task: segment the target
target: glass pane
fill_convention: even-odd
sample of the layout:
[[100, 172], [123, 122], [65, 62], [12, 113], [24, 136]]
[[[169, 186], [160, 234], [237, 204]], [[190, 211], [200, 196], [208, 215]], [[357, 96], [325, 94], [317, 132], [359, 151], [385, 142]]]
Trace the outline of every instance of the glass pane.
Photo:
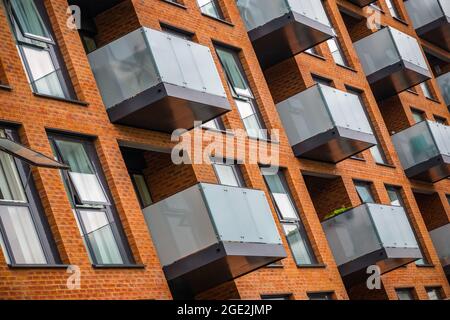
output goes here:
[[25, 202], [27, 201], [26, 197], [21, 180], [14, 161], [13, 157], [6, 153], [0, 151], [0, 200], [14, 201]]
[[396, 188], [392, 188], [391, 187], [387, 188], [388, 195], [392, 206], [402, 206], [402, 202], [401, 197], [398, 190]]
[[72, 172], [89, 174], [93, 174], [95, 173], [93, 169], [89, 158], [82, 143], [62, 140], [55, 140], [57, 146], [65, 163], [70, 166], [70, 171]]
[[214, 164], [214, 165], [220, 184], [238, 187], [240, 186], [239, 181], [232, 166], [228, 165]]
[[292, 252], [292, 254], [297, 265], [307, 265], [313, 263], [313, 259], [310, 254], [308, 248], [308, 244], [306, 239], [299, 229], [299, 226], [295, 224], [283, 224], [283, 229], [287, 240]]
[[291, 147], [318, 134], [333, 128], [334, 124], [327, 109], [326, 102], [324, 99], [318, 86], [317, 85], [295, 95], [284, 101], [277, 104], [277, 109], [283, 124], [286, 129]]
[[374, 225], [369, 215], [368, 209], [366, 205], [362, 205], [325, 221], [322, 224], [324, 230], [329, 244], [332, 250], [335, 259], [338, 266], [357, 259], [365, 255], [373, 252], [381, 248], [380, 242]]
[[416, 39], [400, 31], [390, 27], [386, 28], [389, 29], [393, 39], [394, 39], [395, 45], [402, 59], [422, 68], [428, 70], [428, 66], [426, 62], [420, 46]]
[[31, 35], [35, 36], [49, 40], [51, 39], [50, 34], [39, 13], [33, 0], [12, 0], [10, 2], [16, 19], [25, 35]]
[[375, 147], [370, 148], [371, 153], [373, 158], [376, 163], [385, 164], [386, 162], [385, 158], [381, 150], [381, 147], [378, 145], [373, 146]]
[[441, 92], [442, 96], [443, 95], [445, 103], [448, 106], [450, 106], [450, 72], [448, 72], [436, 78], [437, 81], [439, 85]]
[[[430, 159], [439, 154], [439, 150], [436, 144], [428, 125], [429, 121], [423, 121], [415, 125], [392, 136], [393, 143], [398, 154], [403, 167], [407, 169]], [[448, 137], [450, 136], [450, 132], [449, 132], [446, 139], [445, 137], [442, 145], [448, 144]]]
[[360, 198], [363, 203], [374, 203], [375, 201], [373, 197], [370, 185], [365, 183], [355, 183], [355, 186], [357, 191]]
[[280, 214], [281, 215], [283, 219], [292, 219], [297, 220], [299, 219], [297, 215], [296, 211], [288, 195], [284, 193], [272, 193], [272, 195], [275, 201]]
[[89, 204], [90, 203], [107, 204], [108, 202], [106, 196], [97, 176], [94, 174], [88, 174], [73, 172], [69, 172], [70, 179], [81, 202]]
[[[121, 102], [137, 95], [161, 82], [159, 77], [158, 70], [152, 58], [152, 54], [144, 37], [143, 29], [138, 29], [121, 38], [114, 41], [92, 52], [88, 56], [89, 62], [104, 102], [107, 108], [114, 106]], [[172, 56], [167, 54], [167, 61], [171, 61]], [[175, 63], [168, 63], [167, 64], [172, 65]]]
[[233, 87], [237, 94], [247, 96], [252, 96], [251, 91], [247, 83], [243, 74], [242, 74], [240, 66], [238, 64], [239, 59], [236, 53], [232, 51], [220, 48], [216, 48], [219, 58], [226, 73], [231, 86]]
[[108, 220], [105, 212], [99, 211], [79, 211], [86, 231], [85, 238], [90, 244], [97, 264], [102, 264], [106, 265], [111, 264], [124, 264], [115, 238], [114, 237], [111, 225]]
[[152, 201], [150, 193], [144, 176], [139, 174], [133, 174], [132, 177], [134, 181], [138, 194], [140, 200], [144, 208], [152, 204]]
[[450, 223], [445, 225], [430, 232], [431, 237], [435, 248], [443, 266], [450, 266], [450, 245], [449, 247], [450, 239]]
[[220, 19], [222, 16], [218, 7], [218, 5], [216, 2], [216, 0], [197, 0], [198, 3], [201, 11], [206, 14]]
[[396, 289], [397, 295], [399, 300], [414, 300], [412, 290], [410, 289], [398, 289], [397, 291]]
[[429, 300], [440, 300], [442, 299], [441, 290], [440, 288], [428, 288], [427, 291], [428, 296]]
[[35, 166], [47, 167], [52, 168], [66, 168], [66, 165], [58, 162], [53, 159], [13, 141], [6, 138], [4, 134], [0, 130], [0, 149], [31, 164]]
[[26, 207], [0, 206], [0, 218], [4, 228], [6, 240], [10, 247], [16, 264], [46, 264], [47, 262], [38, 236], [28, 208]]

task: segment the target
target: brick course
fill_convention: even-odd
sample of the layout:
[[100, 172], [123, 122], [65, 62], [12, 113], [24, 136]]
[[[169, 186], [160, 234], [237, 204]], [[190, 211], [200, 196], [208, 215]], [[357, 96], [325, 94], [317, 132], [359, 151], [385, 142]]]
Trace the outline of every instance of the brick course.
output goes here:
[[[323, 59], [304, 53], [262, 72], [234, 0], [220, 0], [226, 18], [232, 25], [201, 15], [195, 0], [184, 0], [185, 9], [158, 0], [127, 0], [96, 18], [101, 46], [141, 26], [160, 29], [160, 21], [195, 33], [195, 41], [210, 47], [233, 110], [222, 118], [228, 128], [244, 128], [213, 49], [213, 40], [242, 49], [240, 57], [265, 124], [270, 130], [283, 128], [274, 104], [313, 85], [312, 74], [330, 78], [337, 89], [345, 90], [346, 85], [362, 90], [368, 115], [391, 166], [377, 166], [368, 150], [362, 153], [363, 161], [349, 159], [336, 165], [295, 158], [283, 129], [280, 137], [280, 166], [284, 168], [289, 186], [315, 252], [321, 265], [316, 268], [298, 268], [291, 255], [283, 261], [283, 268], [264, 268], [201, 294], [198, 298], [209, 299], [226, 298], [259, 299], [262, 294], [292, 294], [294, 299], [307, 299], [307, 292], [334, 291], [337, 299], [380, 298], [396, 299], [395, 287], [415, 287], [419, 299], [427, 299], [424, 286], [441, 286], [446, 296], [450, 296], [450, 289], [430, 238], [420, 209], [425, 205], [414, 196], [413, 189], [437, 192], [448, 218], [450, 209], [444, 195], [450, 193], [450, 183], [448, 179], [432, 185], [410, 181], [406, 178], [390, 138], [390, 133], [412, 124], [411, 105], [421, 108], [431, 120], [434, 114], [450, 120], [450, 115], [444, 103], [427, 100], [418, 87], [418, 95], [405, 91], [389, 101], [377, 104], [352, 45], [352, 41], [369, 34], [364, 21], [353, 25], [345, 24], [338, 6], [365, 17], [363, 10], [343, 0], [327, 0], [325, 5], [351, 68], [343, 68], [335, 64], [325, 43], [318, 46]], [[63, 263], [81, 266], [81, 290], [67, 290], [66, 283], [68, 276], [65, 269], [10, 269], [0, 254], [0, 299], [171, 299], [171, 295], [120, 151], [119, 140], [159, 149], [169, 149], [174, 145], [167, 134], [112, 124], [107, 115], [78, 33], [67, 28], [67, 0], [44, 0], [57, 41], [79, 100], [87, 102], [88, 106], [39, 97], [32, 93], [20, 60], [4, 9], [0, 7], [0, 80], [12, 86], [12, 91], [0, 90], [0, 121], [18, 125], [22, 143], [47, 155], [52, 154], [47, 134], [48, 129], [93, 136], [99, 158], [135, 260], [146, 268], [138, 269], [93, 269], [81, 238], [59, 172], [35, 167], [32, 174]], [[358, 206], [360, 202], [353, 185], [353, 179], [373, 181], [376, 198], [382, 203], [389, 204], [385, 184], [402, 187], [406, 209], [426, 255], [434, 267], [420, 268], [413, 264], [383, 275], [383, 292], [368, 292], [363, 287], [347, 291], [343, 284], [320, 223], [324, 213], [334, 204], [326, 204], [321, 190], [307, 187], [302, 171], [341, 177], [335, 193], [343, 195], [339, 204]], [[148, 156], [149, 172], [147, 177], [156, 201], [197, 182], [218, 182], [210, 165], [167, 166], [167, 155]], [[257, 165], [246, 164], [241, 167], [248, 187], [264, 190], [268, 199], [269, 194]], [[390, 25], [417, 38], [412, 27], [389, 17], [385, 1], [380, 1], [383, 9], [382, 23]], [[238, 147], [252, 150], [256, 142], [246, 138]], [[441, 102], [442, 97], [434, 79], [430, 83]], [[403, 1], [394, 1], [406, 18]], [[269, 201], [273, 215], [277, 221], [274, 205]], [[289, 248], [283, 239], [287, 253]]]

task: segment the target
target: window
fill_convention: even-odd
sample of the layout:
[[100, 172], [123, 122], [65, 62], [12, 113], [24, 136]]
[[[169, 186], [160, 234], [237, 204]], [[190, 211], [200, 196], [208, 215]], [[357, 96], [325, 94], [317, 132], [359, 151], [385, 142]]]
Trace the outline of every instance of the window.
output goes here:
[[428, 296], [429, 300], [443, 300], [442, 289], [441, 287], [428, 287], [426, 289]]
[[[110, 200], [98, 160], [96, 156], [94, 146], [89, 141], [56, 135], [51, 135], [50, 139], [55, 155], [63, 162], [69, 166], [70, 170], [63, 172], [63, 178], [73, 209], [79, 229], [94, 265], [121, 265], [134, 263], [114, 207]], [[138, 179], [138, 183], [143, 182]]]
[[142, 208], [146, 208], [152, 204], [152, 200], [150, 192], [144, 175], [139, 173], [130, 174], [132, 181], [133, 184]]
[[250, 137], [264, 139], [268, 138], [265, 130], [265, 127], [258, 112], [252, 91], [244, 74], [242, 66], [239, 60], [238, 54], [234, 51], [226, 48], [218, 47], [216, 49], [223, 68], [225, 72], [238, 110], [247, 132]]
[[327, 39], [327, 43], [334, 60], [336, 64], [344, 66], [348, 66], [348, 63], [345, 57], [341, 47], [336, 37], [328, 40]]
[[428, 82], [425, 81], [425, 82], [420, 83], [420, 86], [425, 97], [429, 99], [434, 99], [434, 97], [432, 93], [431, 89]]
[[305, 52], [313, 55], [319, 55], [319, 54], [316, 47], [311, 47], [313, 48], [306, 49]]
[[[61, 262], [54, 243], [50, 235], [48, 223], [44, 217], [42, 208], [30, 175], [30, 168], [23, 163], [4, 151], [0, 151], [0, 243], [7, 263], [11, 265], [40, 265], [57, 264]], [[5, 138], [18, 140], [17, 133], [8, 129], [0, 129], [0, 138]]]
[[315, 83], [322, 84], [328, 86], [333, 86], [333, 84], [332, 80], [315, 75], [312, 75], [312, 78]]
[[74, 90], [68, 76], [67, 70], [62, 66], [64, 65], [60, 51], [53, 39], [45, 9], [42, 1], [32, 0], [5, 0], [6, 5], [12, 28], [16, 38], [18, 49], [32, 89], [36, 93], [63, 98], [75, 99], [75, 95]]
[[209, 16], [211, 16], [219, 19], [223, 19], [224, 18], [219, 4], [217, 0], [197, 0], [197, 2], [200, 8], [201, 12]]
[[261, 295], [261, 299], [264, 300], [291, 300], [292, 298], [292, 294], [269, 294], [267, 295]]
[[398, 300], [415, 300], [414, 297], [414, 293], [412, 288], [405, 288], [403, 289], [396, 289], [396, 293], [397, 293]]
[[233, 163], [229, 163], [225, 161], [217, 159], [213, 159], [213, 166], [218, 180], [221, 185], [233, 186], [238, 187], [244, 187], [245, 185], [242, 175], [237, 165]]
[[[381, 164], [386, 164], [387, 162], [386, 156], [380, 144], [378, 137], [376, 136], [377, 141], [376, 145], [370, 148], [370, 151], [375, 162]], [[366, 111], [366, 107], [363, 99], [361, 93], [361, 91], [349, 88], [347, 88], [347, 91], [358, 96], [362, 106], [363, 106], [364, 110], [365, 111]], [[372, 130], [374, 133], [375, 135], [375, 130]]]
[[[387, 186], [386, 189], [387, 190], [391, 205], [394, 206], [400, 206], [406, 209], [403, 200], [401, 193], [401, 189], [399, 187], [391, 186]], [[426, 265], [427, 263], [425, 259], [425, 258], [421, 258], [423, 259], [416, 260], [415, 263], [417, 265]], [[425, 257], [422, 247], [419, 245], [421, 251], [422, 257]]]
[[386, 188], [387, 190], [391, 205], [394, 206], [400, 206], [404, 207], [403, 199], [402, 198], [400, 189], [397, 187], [391, 186], [387, 186]]
[[357, 181], [354, 183], [357, 192], [362, 203], [375, 203], [375, 200], [372, 193], [371, 184], [367, 182]]
[[435, 115], [434, 118], [436, 123], [442, 124], [443, 125], [447, 125], [447, 122], [445, 118], [441, 117]]
[[283, 174], [280, 170], [275, 174], [266, 168], [262, 167], [261, 170], [271, 195], [272, 200], [274, 204], [280, 220], [283, 230], [295, 261], [299, 265], [309, 265], [316, 264], [317, 262], [306, 234], [306, 231], [298, 215], [297, 210], [292, 199]]
[[418, 123], [425, 120], [426, 119], [425, 114], [424, 112], [416, 109], [411, 109], [413, 119], [415, 123]]
[[315, 292], [313, 293], [307, 293], [309, 300], [333, 300], [333, 292]]
[[182, 30], [172, 26], [164, 24], [161, 24], [161, 27], [162, 31], [173, 36], [174, 36], [190, 41], [194, 40], [193, 39], [193, 34], [187, 31]]
[[393, 0], [385, 0], [389, 11], [392, 17], [399, 19], [401, 18], [398, 10], [393, 2]]

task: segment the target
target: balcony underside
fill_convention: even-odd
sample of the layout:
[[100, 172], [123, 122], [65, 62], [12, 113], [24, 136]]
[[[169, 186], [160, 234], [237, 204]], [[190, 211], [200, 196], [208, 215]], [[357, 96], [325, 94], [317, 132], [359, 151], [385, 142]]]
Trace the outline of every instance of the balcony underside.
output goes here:
[[364, 7], [372, 3], [376, 2], [376, 0], [347, 0], [350, 2], [360, 7]]
[[204, 123], [217, 117], [231, 110], [229, 103], [227, 98], [201, 92], [194, 90], [165, 83], [161, 83], [147, 90], [108, 109], [108, 114], [112, 123], [119, 124], [162, 132], [171, 133], [175, 130], [182, 128], [190, 130], [194, 127], [194, 121], [201, 121]]
[[371, 134], [363, 133], [349, 129], [338, 127], [336, 127], [323, 133], [319, 134], [293, 146], [294, 153], [297, 157], [320, 161], [324, 162], [337, 163], [363, 151], [377, 144], [376, 138]]
[[270, 244], [243, 243], [231, 242], [221, 242], [182, 259], [170, 265], [163, 268], [173, 295], [175, 299], [189, 299], [206, 290], [241, 276], [282, 259], [286, 257], [286, 253], [282, 245]]
[[412, 167], [405, 170], [405, 172], [408, 178], [421, 181], [433, 183], [437, 182], [450, 176], [450, 156], [444, 155], [441, 155], [434, 157], [427, 161], [418, 164]]
[[291, 12], [281, 17], [275, 19], [258, 28], [254, 29], [249, 32], [249, 36], [259, 60], [261, 67], [265, 69], [304, 51], [333, 37], [333, 33], [331, 28], [313, 20], [294, 12]]
[[444, 49], [450, 52], [450, 18], [445, 16], [444, 16], [439, 19], [432, 22], [416, 30], [417, 34], [423, 39]]
[[367, 78], [371, 86], [373, 92], [377, 100], [382, 100], [393, 96], [427, 80], [430, 79], [431, 75], [429, 71], [406, 61], [402, 61], [398, 63], [382, 69], [368, 76]]
[[374, 265], [376, 265], [380, 268], [381, 274], [386, 273], [422, 258], [421, 251], [417, 248], [382, 248], [374, 252], [365, 255], [359, 258], [339, 266], [339, 271], [343, 279], [345, 286], [349, 287], [366, 281], [368, 276], [367, 271], [367, 267]]

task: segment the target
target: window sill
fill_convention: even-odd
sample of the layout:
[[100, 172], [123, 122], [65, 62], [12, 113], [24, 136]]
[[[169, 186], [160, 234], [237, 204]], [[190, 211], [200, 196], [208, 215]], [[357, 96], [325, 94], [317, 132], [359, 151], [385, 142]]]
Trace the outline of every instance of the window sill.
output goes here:
[[417, 265], [416, 263], [416, 267], [421, 268], [435, 268], [435, 265], [434, 264], [426, 263], [425, 264]]
[[0, 84], [0, 89], [8, 91], [12, 91], [12, 87], [8, 86], [10, 85]]
[[363, 158], [358, 157], [354, 156], [353, 156], [348, 159], [364, 162], [365, 162], [367, 161]]
[[132, 264], [114, 265], [106, 265], [92, 264], [93, 268], [98, 269], [145, 269], [146, 266], [143, 264]]
[[57, 264], [39, 265], [32, 264], [28, 265], [24, 264], [8, 264], [8, 267], [11, 269], [66, 269], [71, 266], [70, 265], [62, 264]]
[[440, 103], [440, 101], [434, 98], [426, 97], [426, 99], [433, 102], [441, 104]]
[[210, 131], [215, 133], [219, 133], [232, 136], [236, 135], [231, 131], [227, 130], [225, 130], [217, 129], [205, 127], [201, 127], [202, 130], [206, 131]]
[[397, 17], [394, 17], [393, 15], [393, 19], [407, 26], [409, 26], [408, 22], [401, 18]]
[[375, 162], [376, 165], [385, 167], [394, 169], [397, 167], [391, 164], [385, 163]]
[[211, 19], [222, 23], [227, 25], [231, 27], [234, 27], [234, 24], [226, 20], [209, 15], [210, 14], [201, 13], [202, 15], [203, 16]]
[[186, 10], [187, 8], [186, 6], [180, 3], [178, 3], [166, 0], [163, 0], [161, 1], [171, 5], [181, 8]]
[[327, 266], [326, 264], [313, 264], [309, 265], [297, 265], [297, 268], [302, 269], [309, 269], [320, 268], [324, 269], [328, 267]]
[[267, 143], [280, 144], [280, 142], [278, 141], [272, 140], [269, 138], [267, 139], [255, 137], [249, 136], [247, 134], [248, 139], [251, 139], [252, 140], [265, 142]]
[[410, 89], [407, 89], [406, 91], [417, 96], [418, 96], [420, 95], [416, 92]]
[[89, 103], [82, 101], [71, 99], [58, 97], [44, 94], [33, 92], [33, 95], [40, 98], [44, 98], [58, 101], [70, 103], [75, 104], [82, 106], [88, 106], [89, 104]]
[[340, 67], [355, 73], [358, 73], [356, 72], [358, 71], [353, 68], [349, 66], [344, 65], [337, 63], [335, 64]]
[[313, 57], [317, 58], [321, 60], [326, 61], [326, 58], [318, 54], [311, 53], [306, 51], [302, 52]]

